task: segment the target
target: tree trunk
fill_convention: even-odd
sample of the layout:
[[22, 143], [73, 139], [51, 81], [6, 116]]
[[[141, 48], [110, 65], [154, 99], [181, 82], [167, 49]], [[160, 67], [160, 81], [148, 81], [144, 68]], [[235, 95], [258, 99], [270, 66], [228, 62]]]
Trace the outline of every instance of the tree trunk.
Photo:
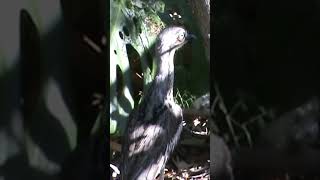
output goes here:
[[189, 0], [192, 10], [192, 12], [195, 16], [196, 19], [199, 24], [201, 33], [203, 40], [204, 45], [206, 53], [207, 60], [210, 61], [210, 0]]

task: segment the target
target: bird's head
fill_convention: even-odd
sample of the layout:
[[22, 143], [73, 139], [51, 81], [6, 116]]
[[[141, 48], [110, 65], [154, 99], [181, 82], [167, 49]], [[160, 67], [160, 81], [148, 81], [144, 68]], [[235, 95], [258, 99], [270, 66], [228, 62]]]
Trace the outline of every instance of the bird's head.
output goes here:
[[171, 26], [162, 30], [158, 36], [156, 47], [157, 52], [160, 56], [166, 53], [170, 53], [174, 52], [185, 44], [192, 39], [196, 38], [195, 37], [194, 35], [188, 33], [183, 27], [175, 26]]

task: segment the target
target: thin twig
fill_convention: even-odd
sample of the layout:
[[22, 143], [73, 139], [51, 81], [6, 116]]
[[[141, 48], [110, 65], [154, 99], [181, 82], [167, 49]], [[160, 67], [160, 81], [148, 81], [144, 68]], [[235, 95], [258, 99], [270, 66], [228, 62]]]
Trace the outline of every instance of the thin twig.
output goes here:
[[232, 125], [232, 117], [228, 112], [226, 105], [224, 103], [223, 99], [221, 95], [217, 84], [216, 83], [214, 87], [217, 94], [217, 95], [221, 101], [219, 102], [219, 106], [222, 111], [225, 115], [228, 126], [231, 133], [236, 146], [238, 147], [239, 145], [238, 138], [237, 140], [236, 135], [234, 129]]
[[94, 50], [98, 53], [101, 53], [102, 51], [100, 47], [92, 40], [87, 36], [85, 35], [83, 35], [83, 40]]

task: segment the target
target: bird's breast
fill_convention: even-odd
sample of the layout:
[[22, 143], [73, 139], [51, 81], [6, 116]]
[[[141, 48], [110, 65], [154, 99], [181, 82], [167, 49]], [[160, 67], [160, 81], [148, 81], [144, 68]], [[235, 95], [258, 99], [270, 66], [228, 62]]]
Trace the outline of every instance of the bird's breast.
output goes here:
[[180, 117], [182, 115], [182, 111], [181, 107], [172, 100], [169, 98], [167, 100], [166, 98], [165, 104], [170, 110], [176, 118]]

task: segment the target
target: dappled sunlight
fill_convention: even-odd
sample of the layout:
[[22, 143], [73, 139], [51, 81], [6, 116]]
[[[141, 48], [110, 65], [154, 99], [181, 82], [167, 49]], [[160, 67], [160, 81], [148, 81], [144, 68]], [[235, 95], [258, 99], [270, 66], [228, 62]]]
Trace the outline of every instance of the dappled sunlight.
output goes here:
[[[1, 28], [0, 57], [1, 99], [0, 148], [0, 162], [1, 172], [0, 179], [82, 179], [80, 178], [64, 178], [61, 174], [66, 174], [75, 169], [81, 174], [88, 174], [92, 175], [101, 169], [95, 163], [103, 159], [100, 152], [106, 148], [99, 146], [96, 142], [105, 140], [105, 137], [96, 137], [100, 131], [101, 125], [96, 123], [95, 128], [99, 132], [92, 132], [90, 137], [91, 127], [96, 119], [96, 114], [100, 109], [90, 106], [92, 92], [105, 92], [105, 64], [105, 51], [98, 55], [93, 53], [80, 38], [84, 34], [93, 39], [101, 34], [106, 34], [103, 29], [99, 29], [99, 23], [91, 19], [104, 18], [95, 9], [87, 8], [96, 5], [105, 6], [99, 3], [91, 2], [84, 4], [78, 2], [54, 1], [4, 0], [0, 9], [0, 22], [5, 25]], [[80, 162], [68, 159], [71, 156], [80, 156]], [[79, 166], [91, 167], [82, 172]], [[88, 19], [77, 16], [85, 12]], [[79, 153], [78, 147], [83, 144], [85, 148]], [[72, 164], [72, 168], [67, 168], [66, 163]], [[86, 64], [86, 60], [90, 60], [90, 65]], [[77, 23], [78, 18], [81, 23]]]
[[26, 144], [27, 154], [30, 166], [38, 170], [40, 170], [49, 174], [53, 175], [58, 173], [61, 169], [60, 165], [54, 162], [49, 159], [48, 158], [38, 145], [36, 145], [34, 141], [32, 139], [29, 134], [25, 133], [26, 139]]
[[61, 125], [64, 129], [71, 149], [73, 149], [76, 147], [77, 129], [76, 125], [72, 117], [70, 111], [69, 113], [68, 108], [65, 103], [61, 93], [61, 90], [56, 81], [52, 79], [49, 79], [46, 91], [46, 94], [44, 98], [47, 107], [49, 112], [59, 121]]
[[[118, 2], [112, 1], [112, 4], [110, 1], [110, 10], [111, 19], [110, 23], [111, 27], [110, 32], [110, 79], [110, 117], [111, 115], [110, 123], [117, 125], [117, 129], [121, 130], [120, 124], [126, 124], [126, 119], [134, 107], [135, 103], [139, 100], [142, 94], [142, 89], [146, 89], [148, 84], [152, 81], [153, 77], [152, 72], [152, 60], [151, 51], [149, 51], [154, 44], [157, 34], [152, 34], [149, 26], [146, 25], [147, 21], [149, 25], [158, 25], [162, 22], [152, 16], [145, 21], [140, 22], [138, 17], [142, 14], [135, 11], [126, 5]], [[134, 61], [142, 64], [138, 64], [142, 70], [139, 75], [143, 82], [138, 85], [142, 85], [138, 87], [136, 82], [133, 82], [137, 73], [132, 70], [134, 70], [130, 65], [132, 65]], [[128, 46], [132, 47], [133, 52], [128, 47]], [[136, 53], [132, 58], [132, 53]], [[117, 68], [120, 69], [117, 73]]]
[[[134, 102], [129, 90], [129, 89], [126, 85], [124, 88], [124, 93], [123, 93], [126, 99], [130, 102], [131, 108], [133, 108], [133, 106]], [[126, 113], [131, 113], [129, 112], [128, 112]]]
[[17, 154], [21, 151], [21, 149], [18, 144], [17, 140], [9, 135], [6, 131], [5, 129], [1, 129], [0, 132], [0, 167], [4, 165], [5, 165], [6, 161]]
[[[159, 98], [162, 103], [163, 98], [173, 94], [172, 88], [177, 88], [182, 91], [187, 90], [191, 93], [196, 96], [208, 91], [209, 66], [205, 59], [205, 55], [201, 39], [191, 46], [186, 46], [184, 50], [177, 54], [175, 62], [168, 65], [161, 66], [155, 58], [164, 51], [156, 54], [157, 51], [155, 41], [158, 34], [163, 28], [172, 24], [172, 20], [165, 22], [163, 16], [174, 19], [173, 16], [182, 21], [184, 25], [191, 25], [184, 28], [189, 30], [193, 33], [197, 33], [195, 23], [190, 21], [192, 21], [190, 8], [186, 8], [187, 4], [179, 2], [177, 3], [166, 2], [162, 9], [152, 3], [143, 5], [143, 8], [137, 10], [136, 4], [121, 4], [121, 1], [112, 1], [111, 6], [111, 38], [110, 42], [111, 46], [110, 53], [112, 67], [110, 67], [111, 85], [110, 103], [114, 112], [110, 112], [112, 117], [111, 122], [114, 120], [119, 123], [123, 122], [129, 124], [126, 134], [122, 140], [117, 136], [113, 136], [113, 142], [122, 144], [123, 148], [112, 149], [118, 152], [113, 154], [114, 164], [118, 166], [117, 153], [121, 150], [125, 160], [121, 174], [122, 178], [135, 179], [155, 179], [156, 175], [160, 172], [160, 166], [164, 168], [162, 164], [166, 163], [178, 140], [183, 127], [179, 120], [181, 119], [181, 108], [171, 103], [163, 102], [165, 106], [158, 105]], [[119, 112], [125, 110], [124, 105], [129, 104], [126, 93], [135, 100], [135, 108], [130, 115], [126, 110], [122, 117]], [[155, 86], [165, 90], [165, 92], [150, 93]], [[130, 69], [125, 69], [120, 64], [124, 61], [131, 63]], [[112, 43], [116, 44], [112, 38], [120, 42], [119, 49], [112, 49]], [[172, 49], [167, 50], [172, 52], [183, 45], [179, 43], [179, 45], [173, 44]], [[158, 68], [163, 69], [164, 75], [156, 76]], [[202, 121], [195, 126], [199, 129], [206, 125]], [[168, 40], [173, 43], [177, 40], [182, 41], [174, 38], [176, 36], [170, 36]], [[117, 65], [120, 65], [121, 73], [116, 71]], [[161, 59], [173, 59], [173, 54], [167, 58], [163, 57]], [[173, 72], [173, 66], [177, 66], [178, 71]], [[123, 75], [118, 80], [116, 73]], [[130, 49], [132, 46], [133, 52], [130, 58]], [[173, 86], [173, 80], [177, 80], [178, 83]], [[122, 131], [120, 126], [118, 125], [117, 130]], [[170, 70], [170, 78], [166, 78]], [[207, 173], [208, 166], [207, 169], [200, 171]], [[179, 4], [179, 8], [176, 8], [175, 4]], [[167, 12], [172, 8], [172, 13]], [[150, 83], [156, 78], [155, 83]], [[155, 34], [151, 37], [150, 32]], [[207, 163], [201, 161], [202, 165]], [[124, 43], [128, 47], [123, 47]], [[123, 88], [118, 88], [120, 84]], [[172, 102], [174, 98], [169, 98]], [[114, 179], [118, 173], [116, 171]], [[205, 158], [209, 156], [205, 154]], [[129, 62], [134, 61], [139, 63]]]
[[[134, 144], [129, 146], [129, 157], [141, 153], [141, 152], [145, 152], [152, 148], [154, 145], [155, 147], [155, 143], [158, 138], [158, 137], [163, 135], [164, 131], [163, 127], [160, 125], [148, 125], [147, 128], [143, 125], [142, 125], [139, 127], [135, 128], [132, 134], [137, 135], [134, 137], [129, 137], [132, 142], [134, 142]], [[139, 148], [136, 148], [135, 145], [138, 144], [143, 144], [143, 146], [139, 146]]]

